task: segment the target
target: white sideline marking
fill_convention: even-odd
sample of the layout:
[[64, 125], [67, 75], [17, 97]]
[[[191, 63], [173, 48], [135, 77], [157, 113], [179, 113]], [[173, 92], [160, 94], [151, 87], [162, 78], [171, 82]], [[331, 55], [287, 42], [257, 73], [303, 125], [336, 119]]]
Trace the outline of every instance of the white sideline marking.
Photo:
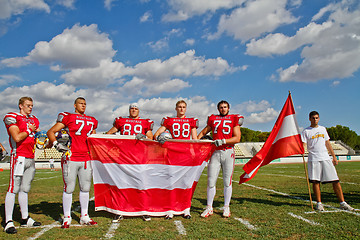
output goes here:
[[[61, 227], [61, 223], [60, 225], [58, 221], [55, 222], [50, 225], [45, 225], [37, 227], [28, 227], [31, 228], [42, 228], [42, 230], [34, 235], [34, 236], [27, 239], [31, 240], [29, 239], [33, 240], [36, 239], [40, 237], [46, 232], [50, 230], [55, 227]], [[74, 226], [72, 223], [71, 227], [83, 227], [88, 225], [86, 225], [74, 224]]]
[[120, 225], [120, 223], [112, 223], [109, 228], [107, 233], [106, 233], [104, 237], [106, 238], [104, 239], [110, 239], [114, 237], [115, 232]]
[[239, 221], [247, 227], [248, 229], [253, 230], [257, 230], [257, 227], [256, 227], [248, 222], [248, 221], [241, 218], [234, 218], [234, 219]]
[[[59, 177], [63, 177], [61, 176], [52, 176], [54, 177], [42, 178], [36, 178], [32, 181], [45, 180]], [[4, 186], [8, 186], [10, 184], [6, 183], [8, 184], [1, 184], [0, 187]]]
[[[280, 174], [269, 174], [271, 173], [265, 174], [263, 172], [263, 175], [276, 176], [288, 177], [293, 178], [305, 179], [305, 177], [299, 176], [288, 175]], [[359, 183], [347, 182], [342, 182], [341, 180], [341, 184], [357, 185], [360, 185]]]
[[[260, 187], [246, 183], [243, 183], [243, 185], [249, 186], [255, 188], [266, 191], [272, 192], [283, 196], [287, 196], [287, 197], [304, 201], [309, 202], [310, 202], [310, 200], [304, 199], [300, 197], [293, 196], [285, 193], [279, 192], [274, 190], [261, 187]], [[334, 207], [330, 205], [323, 204], [323, 206], [334, 209], [339, 211], [349, 213], [358, 216], [360, 216], [360, 214], [354, 211], [350, 211], [344, 210]], [[239, 181], [232, 180], [232, 182], [239, 183]], [[313, 201], [314, 204], [316, 204], [316, 201]]]
[[304, 218], [298, 215], [294, 214], [290, 212], [288, 214], [293, 217], [299, 219], [312, 225], [322, 225], [316, 222], [314, 222], [310, 220]]
[[58, 222], [55, 222], [50, 225], [46, 225], [41, 228], [43, 228], [40, 232], [36, 233], [33, 237], [30, 237], [27, 239], [32, 240], [36, 239], [40, 237], [46, 232], [50, 230], [58, 225], [60, 226]]
[[176, 220], [175, 222], [174, 220], [174, 223], [179, 233], [179, 234], [184, 235], [186, 235], [186, 230], [183, 225], [181, 221], [180, 220]]

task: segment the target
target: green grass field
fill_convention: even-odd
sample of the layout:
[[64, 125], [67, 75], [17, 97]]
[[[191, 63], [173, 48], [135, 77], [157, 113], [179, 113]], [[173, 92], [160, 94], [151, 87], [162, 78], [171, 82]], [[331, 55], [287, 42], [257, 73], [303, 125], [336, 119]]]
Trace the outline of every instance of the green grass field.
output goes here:
[[[309, 201], [308, 191], [304, 175], [304, 168], [302, 164], [288, 164], [284, 165], [269, 165], [261, 168], [257, 176], [247, 184], [238, 185], [237, 181], [242, 173], [241, 165], [236, 167], [234, 175], [233, 196], [231, 204], [232, 217], [225, 219], [221, 216], [222, 212], [219, 208], [223, 206], [222, 179], [218, 179], [218, 188], [214, 203], [214, 215], [203, 220], [200, 215], [206, 204], [206, 169], [201, 177], [193, 198], [191, 212], [192, 218], [188, 220], [176, 215], [172, 220], [153, 217], [150, 222], [145, 222], [140, 218], [126, 218], [118, 224], [111, 224], [112, 215], [105, 212], [94, 212], [94, 202], [90, 203], [90, 216], [98, 222], [98, 226], [86, 227], [77, 226], [79, 221], [79, 214], [78, 190], [74, 194], [73, 219], [71, 228], [65, 230], [60, 228], [60, 219], [62, 215], [62, 182], [61, 171], [38, 170], [29, 195], [29, 212], [32, 217], [43, 224], [43, 228], [18, 228], [18, 234], [10, 235], [0, 231], [0, 239], [148, 239], [360, 239], [360, 212], [347, 212], [339, 210], [339, 206], [331, 185], [322, 185], [322, 201], [325, 205], [326, 212], [318, 213], [312, 212]], [[341, 162], [337, 167], [346, 201], [355, 208], [360, 209], [360, 162]], [[9, 171], [0, 172], [1, 221], [4, 226], [4, 201], [7, 188]], [[18, 204], [14, 211], [15, 226], [19, 226], [20, 214]]]

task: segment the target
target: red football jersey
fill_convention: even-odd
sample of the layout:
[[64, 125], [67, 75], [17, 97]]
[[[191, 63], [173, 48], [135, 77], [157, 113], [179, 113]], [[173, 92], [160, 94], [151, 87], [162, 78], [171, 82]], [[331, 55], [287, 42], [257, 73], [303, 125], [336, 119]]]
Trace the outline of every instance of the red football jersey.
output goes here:
[[93, 117], [74, 113], [62, 112], [64, 113], [59, 113], [58, 117], [57, 122], [63, 123], [66, 127], [66, 129], [70, 137], [70, 146], [71, 154], [70, 161], [85, 161], [90, 160], [89, 150], [87, 144], [87, 138], [92, 132], [92, 131], [96, 129], [98, 125], [98, 121]]
[[39, 120], [33, 115], [29, 115], [27, 118], [26, 116], [19, 113], [13, 112], [9, 112], [11, 113], [6, 114], [4, 118], [4, 122], [8, 133], [9, 135], [9, 140], [12, 154], [16, 154], [18, 156], [22, 156], [28, 158], [34, 158], [34, 151], [35, 139], [34, 137], [35, 133], [31, 133], [28, 137], [21, 141], [17, 143], [15, 141], [11, 136], [9, 131], [9, 127], [13, 125], [15, 125], [19, 128], [20, 132], [25, 132], [28, 128], [28, 124], [34, 124], [38, 129], [39, 127]]
[[145, 119], [137, 118], [139, 119], [117, 117], [119, 118], [114, 119], [113, 125], [116, 129], [117, 128], [121, 135], [136, 135], [139, 133], [146, 134], [148, 131], [153, 129], [153, 121], [149, 119]]
[[191, 129], [196, 128], [198, 128], [198, 119], [196, 118], [177, 118], [179, 117], [172, 118], [166, 117], [162, 119], [162, 121], [161, 125], [165, 127], [169, 130], [174, 140], [175, 139], [184, 139], [189, 140], [191, 137]]
[[[212, 115], [208, 117], [208, 120], [207, 125], [211, 127], [213, 132], [213, 138], [214, 140], [219, 139], [228, 139], [232, 137], [233, 137], [233, 129], [235, 126], [239, 126], [241, 125], [243, 120], [243, 116], [239, 115], [238, 115], [233, 114], [224, 116], [218, 115]], [[233, 146], [231, 145], [224, 145], [227, 146]]]

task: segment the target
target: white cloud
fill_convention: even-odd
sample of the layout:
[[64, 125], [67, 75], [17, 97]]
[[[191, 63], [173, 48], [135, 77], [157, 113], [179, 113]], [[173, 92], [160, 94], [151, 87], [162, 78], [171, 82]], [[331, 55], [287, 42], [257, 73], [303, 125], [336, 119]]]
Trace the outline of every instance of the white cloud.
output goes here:
[[64, 6], [70, 9], [74, 9], [75, 8], [74, 3], [75, 5], [76, 0], [57, 0], [57, 4]]
[[66, 29], [61, 33], [48, 42], [44, 41], [41, 41], [36, 44], [34, 49], [25, 57], [21, 57], [5, 59], [1, 61], [2, 64], [13, 67], [17, 67], [31, 62], [35, 62], [41, 64], [52, 64], [57, 63], [63, 69], [83, 68], [90, 67], [97, 67], [103, 59], [110, 59], [114, 56], [116, 52], [112, 47], [112, 42], [105, 33], [100, 33], [96, 24], [81, 26], [79, 24], [75, 24], [71, 29]]
[[[278, 80], [282, 82], [292, 81], [305, 82], [313, 82], [324, 79], [346, 78], [352, 76], [354, 72], [358, 71], [360, 67], [360, 27], [360, 17], [359, 2], [356, 6], [352, 6], [355, 2], [345, 0], [337, 4], [330, 4], [319, 11], [313, 18], [313, 20], [319, 20], [326, 15], [329, 17], [321, 23], [311, 22], [306, 26], [298, 30], [294, 36], [286, 36], [280, 33], [274, 34], [270, 34], [262, 39], [254, 40], [247, 44], [246, 54], [264, 57], [279, 54], [284, 54], [302, 47], [301, 57], [303, 58], [302, 62], [293, 64], [286, 68], [280, 68], [277, 70], [278, 74]], [[272, 79], [276, 79], [274, 74]]]
[[189, 46], [193, 46], [195, 43], [195, 39], [191, 38], [190, 39], [186, 39], [184, 42], [185, 45]]
[[106, 9], [110, 11], [113, 5], [113, 2], [116, 2], [118, 0], [104, 0], [104, 5], [105, 9]]
[[279, 114], [277, 111], [272, 108], [268, 108], [268, 109], [262, 112], [258, 113], [251, 113], [250, 116], [246, 117], [245, 118], [245, 122], [246, 124], [250, 124], [263, 123], [270, 122], [277, 118]]
[[333, 87], [335, 87], [339, 85], [340, 83], [340, 81], [333, 81], [331, 85]]
[[163, 15], [162, 20], [166, 22], [183, 21], [188, 19], [194, 16], [201, 15], [209, 12], [213, 13], [220, 9], [230, 9], [237, 6], [240, 6], [246, 0], [220, 0], [222, 1], [216, 0], [167, 0], [168, 3], [171, 9], [169, 13]]
[[0, 75], [0, 86], [8, 85], [8, 84], [12, 82], [21, 80], [21, 78], [15, 75], [10, 74], [8, 75]]
[[222, 15], [218, 25], [218, 30], [215, 34], [207, 36], [209, 40], [214, 39], [225, 33], [233, 37], [242, 41], [246, 41], [252, 38], [258, 37], [267, 32], [271, 32], [280, 26], [285, 24], [289, 24], [298, 21], [286, 8], [287, 0], [275, 0], [271, 1], [265, 0], [258, 0], [256, 1], [247, 1], [244, 7], [239, 7], [232, 11], [230, 15]]
[[26, 0], [1, 0], [0, 3], [0, 19], [7, 19], [14, 15], [20, 15], [24, 13], [24, 12], [28, 10], [32, 10], [45, 11], [46, 13], [50, 13], [50, 8], [48, 4], [43, 0], [30, 0], [32, 1]]
[[145, 12], [143, 16], [140, 17], [140, 22], [143, 22], [141, 23], [145, 22], [152, 21], [152, 15], [151, 11], [146, 11], [148, 12]]

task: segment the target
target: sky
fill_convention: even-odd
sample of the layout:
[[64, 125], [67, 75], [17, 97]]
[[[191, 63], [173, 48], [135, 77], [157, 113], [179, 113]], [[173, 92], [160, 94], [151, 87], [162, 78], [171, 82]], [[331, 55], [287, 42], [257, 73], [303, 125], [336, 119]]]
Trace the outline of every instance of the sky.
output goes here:
[[[343, 125], [360, 134], [359, 90], [360, 46], [360, 2], [356, 0], [328, 1], [324, 0], [309, 1], [299, 0], [95, 0], [0, 0], [0, 115], [2, 119], [7, 112], [18, 111], [18, 98], [29, 95], [34, 101], [33, 114], [37, 116], [42, 130], [47, 130], [55, 123], [58, 113], [63, 111], [74, 112], [73, 102], [79, 95], [87, 99], [86, 114], [96, 117], [100, 123], [97, 132], [109, 131], [116, 116], [127, 116], [129, 104], [135, 102], [139, 104], [141, 117], [154, 119], [156, 131], [163, 116], [175, 116], [175, 103], [182, 98], [188, 103], [187, 117], [198, 117], [200, 123], [199, 132], [206, 124], [207, 116], [217, 113], [216, 103], [224, 99], [230, 103], [230, 113], [237, 113], [245, 116], [244, 127], [261, 131], [271, 131], [290, 90], [292, 96], [300, 129], [309, 126], [308, 113], [316, 109], [320, 114], [320, 124], [327, 127]], [[8, 137], [4, 124], [0, 124], [0, 142], [8, 148]]]

